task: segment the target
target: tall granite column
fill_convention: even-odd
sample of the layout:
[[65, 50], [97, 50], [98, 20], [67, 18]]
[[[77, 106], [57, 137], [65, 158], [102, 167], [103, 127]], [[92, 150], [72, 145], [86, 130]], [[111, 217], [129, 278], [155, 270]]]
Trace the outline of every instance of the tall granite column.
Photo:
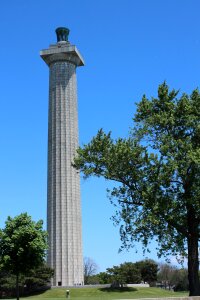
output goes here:
[[48, 179], [47, 202], [47, 229], [49, 237], [49, 247], [47, 261], [49, 266], [54, 269], [54, 276], [52, 284], [56, 286], [83, 285], [83, 279], [82, 233], [81, 212], [80, 195], [80, 182], [79, 173], [73, 168], [72, 163], [78, 144], [77, 94], [76, 73], [76, 67], [85, 65], [83, 59], [75, 46], [71, 45], [68, 41], [69, 30], [66, 28], [59, 28], [56, 30], [57, 36], [57, 44], [50, 45], [49, 49], [40, 51], [41, 58], [46, 62], [50, 69], [49, 92], [49, 109], [48, 132]]

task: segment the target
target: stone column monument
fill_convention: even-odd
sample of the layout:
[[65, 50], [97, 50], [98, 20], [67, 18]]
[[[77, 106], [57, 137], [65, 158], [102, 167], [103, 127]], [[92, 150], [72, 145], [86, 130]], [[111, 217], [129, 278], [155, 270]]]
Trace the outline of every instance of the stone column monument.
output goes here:
[[47, 229], [49, 237], [49, 247], [47, 261], [49, 266], [54, 269], [54, 277], [52, 283], [55, 286], [60, 286], [83, 285], [83, 279], [82, 233], [81, 212], [80, 195], [80, 182], [79, 173], [73, 168], [72, 163], [78, 144], [77, 96], [76, 73], [76, 67], [85, 65], [83, 59], [75, 46], [70, 44], [68, 40], [69, 29], [61, 27], [56, 29], [57, 39], [57, 44], [51, 45], [48, 49], [40, 51], [40, 55], [49, 67], [50, 72], [49, 87], [48, 145], [48, 179], [47, 202]]

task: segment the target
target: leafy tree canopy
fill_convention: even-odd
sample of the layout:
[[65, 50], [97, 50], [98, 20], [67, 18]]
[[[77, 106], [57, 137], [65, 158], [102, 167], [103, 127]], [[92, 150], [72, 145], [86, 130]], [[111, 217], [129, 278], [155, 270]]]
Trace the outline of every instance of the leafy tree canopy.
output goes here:
[[[53, 270], [45, 265], [45, 263], [37, 268], [30, 270], [24, 275], [20, 274], [19, 279], [19, 287], [20, 295], [22, 296], [29, 295], [34, 292], [40, 291], [41, 289], [44, 290], [45, 288], [49, 288], [50, 284], [50, 279], [52, 278], [53, 274]], [[15, 287], [16, 289], [16, 276], [7, 271], [3, 271], [1, 272], [0, 273], [0, 298], [4, 296], [8, 297], [15, 296], [16, 292]]]
[[140, 283], [141, 281], [141, 275], [140, 271], [136, 267], [134, 263], [128, 262], [124, 262], [126, 263], [121, 264], [118, 266], [114, 266], [111, 268], [107, 268], [107, 272], [110, 276], [111, 275], [112, 282], [115, 287], [123, 286], [124, 284], [135, 283]]
[[26, 274], [29, 270], [37, 267], [43, 263], [47, 248], [47, 236], [46, 232], [42, 230], [43, 225], [43, 221], [34, 222], [31, 218], [27, 213], [23, 213], [18, 216], [14, 218], [8, 217], [5, 226], [5, 228], [0, 231], [0, 268], [3, 270], [7, 270], [16, 276], [17, 298], [19, 298], [18, 290], [19, 278], [19, 274]]
[[93, 278], [92, 276], [88, 278], [91, 283], [91, 279], [95, 279], [97, 283], [104, 284], [114, 284], [115, 286], [116, 287], [123, 286], [123, 284], [136, 283], [146, 282], [150, 284], [155, 283], [157, 280], [158, 264], [154, 261], [150, 259], [146, 259], [141, 261], [133, 263], [131, 262], [126, 262], [121, 264], [117, 266], [115, 266], [106, 269], [106, 272], [102, 272], [95, 275], [97, 277]]
[[49, 268], [43, 261], [43, 264], [38, 267], [33, 269], [28, 272], [24, 278], [24, 284], [26, 287], [27, 292], [29, 292], [29, 293], [41, 288], [41, 287], [50, 286], [50, 281], [53, 276], [54, 272], [51, 268]]
[[106, 272], [101, 272], [97, 274], [99, 281], [100, 284], [108, 284], [112, 282], [112, 276]]
[[149, 99], [144, 95], [137, 107], [137, 111], [134, 119], [134, 125], [128, 138], [120, 138], [113, 140], [110, 133], [106, 134], [102, 129], [98, 131], [97, 135], [86, 145], [78, 149], [78, 154], [74, 163], [75, 167], [83, 172], [86, 178], [92, 175], [117, 182], [116, 186], [110, 191], [111, 202], [116, 206], [116, 214], [113, 218], [116, 223], [120, 225], [120, 234], [123, 248], [133, 247], [135, 241], [141, 241], [146, 249], [149, 241], [155, 236], [158, 243], [158, 252], [159, 256], [171, 254], [188, 257], [188, 270], [190, 295], [200, 295], [200, 286], [198, 274], [199, 265], [198, 260], [198, 247], [200, 236], [200, 110], [200, 94], [198, 90], [194, 90], [191, 95], [183, 94], [178, 99], [178, 91], [170, 91], [165, 81], [158, 89], [158, 97]]
[[135, 263], [135, 266], [139, 269], [141, 274], [141, 278], [143, 282], [146, 282], [151, 285], [154, 285], [157, 280], [158, 266], [158, 265], [154, 260], [148, 259], [146, 259]]

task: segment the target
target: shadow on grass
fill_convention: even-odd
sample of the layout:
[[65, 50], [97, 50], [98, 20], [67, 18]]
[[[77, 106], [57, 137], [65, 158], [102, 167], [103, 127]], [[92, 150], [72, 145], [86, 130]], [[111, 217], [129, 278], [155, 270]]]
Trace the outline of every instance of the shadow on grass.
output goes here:
[[[34, 296], [42, 295], [44, 293], [48, 290], [52, 288], [48, 287], [45, 287], [45, 288], [37, 290], [38, 291], [34, 291], [24, 292], [22, 295], [20, 292], [19, 298], [26, 298]], [[16, 295], [14, 293], [11, 295], [4, 293], [2, 294], [4, 295], [0, 295], [0, 300], [3, 299], [16, 299]]]
[[28, 293], [20, 296], [20, 298], [25, 298], [35, 296], [41, 295], [47, 291], [47, 290], [51, 290], [51, 289], [50, 285], [49, 287], [46, 287], [35, 291], [31, 291]]
[[116, 288], [110, 287], [106, 287], [108, 288], [99, 288], [100, 291], [105, 292], [109, 292], [107, 293], [112, 292], [122, 292], [120, 293], [127, 292], [133, 292], [137, 291], [137, 289], [132, 287], [120, 287]]

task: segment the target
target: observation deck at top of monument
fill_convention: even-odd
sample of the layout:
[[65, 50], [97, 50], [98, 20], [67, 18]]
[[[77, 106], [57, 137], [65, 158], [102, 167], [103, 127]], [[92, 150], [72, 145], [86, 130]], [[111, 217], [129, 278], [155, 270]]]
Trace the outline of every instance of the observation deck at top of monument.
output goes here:
[[84, 60], [80, 53], [76, 47], [76, 46], [70, 44], [68, 40], [69, 29], [62, 27], [56, 29], [57, 39], [57, 44], [50, 45], [49, 49], [45, 49], [40, 51], [40, 55], [47, 65], [49, 65], [54, 62], [61, 61], [68, 61], [75, 64], [77, 66], [84, 66]]

